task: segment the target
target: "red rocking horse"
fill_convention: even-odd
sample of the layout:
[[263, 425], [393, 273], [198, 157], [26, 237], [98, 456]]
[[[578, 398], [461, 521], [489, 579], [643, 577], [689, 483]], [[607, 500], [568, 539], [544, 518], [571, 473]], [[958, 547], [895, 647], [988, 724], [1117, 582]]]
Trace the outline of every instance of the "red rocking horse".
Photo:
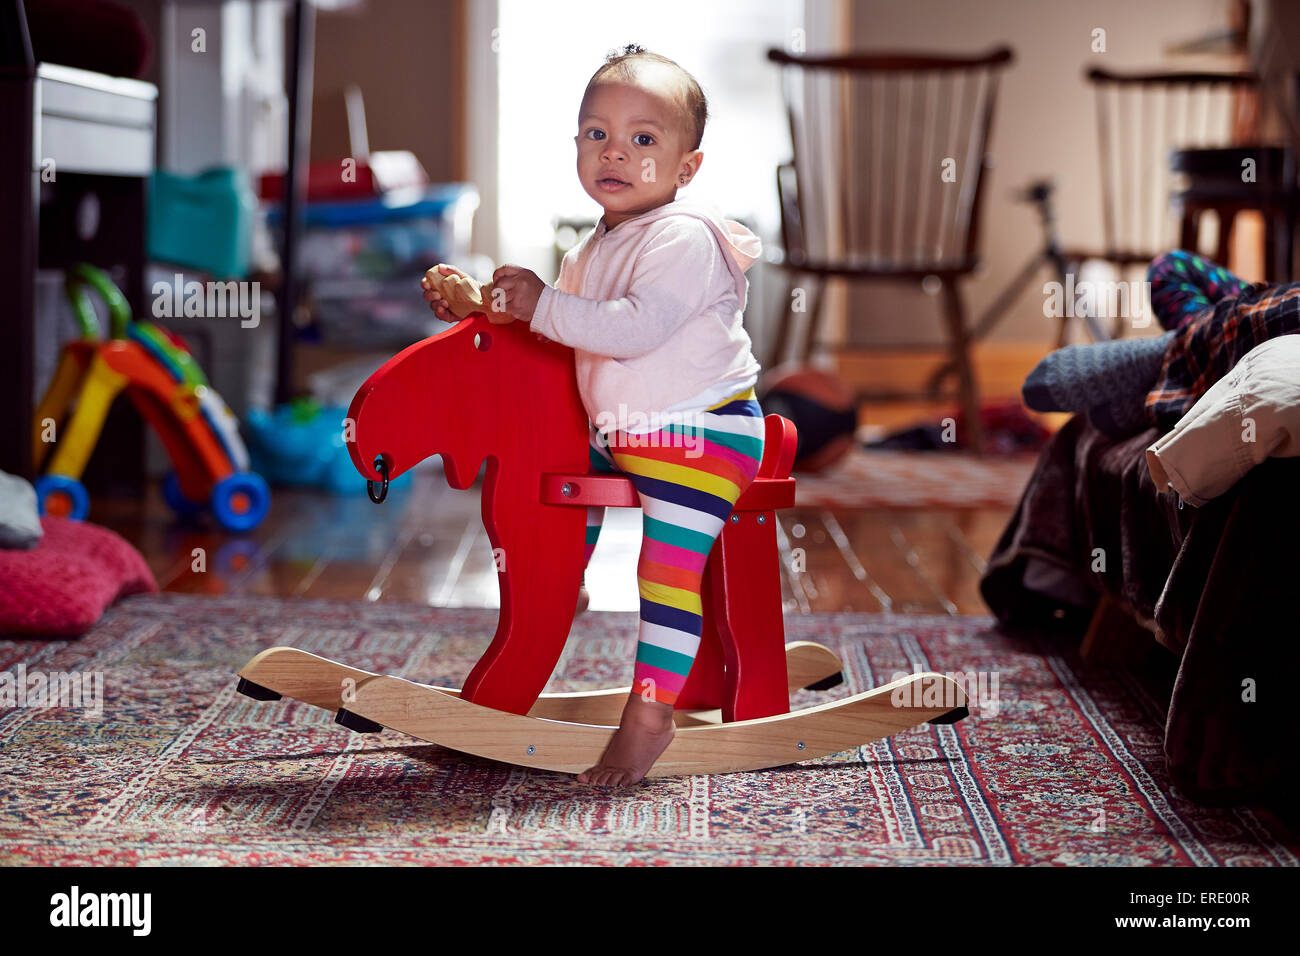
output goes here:
[[[364, 671], [285, 646], [259, 652], [239, 673], [239, 691], [262, 701], [288, 697], [336, 711], [336, 721], [359, 732], [393, 729], [455, 750], [532, 768], [576, 773], [597, 763], [618, 723], [630, 687], [585, 693], [542, 694], [568, 637], [581, 581], [587, 506], [638, 507], [638, 494], [627, 476], [590, 473], [588, 421], [577, 390], [572, 350], [532, 332], [526, 323], [491, 324], [481, 311], [392, 357], [361, 386], [349, 410], [349, 449], [375, 500], [382, 501], [389, 481], [437, 453], [452, 488], [467, 489], [487, 459], [481, 513], [492, 547], [500, 550], [500, 616], [494, 639], [460, 689], [429, 686]], [[795, 480], [789, 477], [797, 440], [793, 422], [768, 414], [763, 458], [756, 478], [739, 498], [709, 557], [702, 581], [703, 627], [699, 651], [675, 708], [678, 733], [647, 776], [725, 772], [777, 766], [848, 750], [925, 722], [950, 723], [967, 716], [966, 697], [958, 683], [937, 673], [918, 673], [863, 693], [791, 713], [790, 690], [831, 688], [842, 682], [841, 663], [831, 650], [811, 642], [784, 643], [775, 511], [793, 505]]]

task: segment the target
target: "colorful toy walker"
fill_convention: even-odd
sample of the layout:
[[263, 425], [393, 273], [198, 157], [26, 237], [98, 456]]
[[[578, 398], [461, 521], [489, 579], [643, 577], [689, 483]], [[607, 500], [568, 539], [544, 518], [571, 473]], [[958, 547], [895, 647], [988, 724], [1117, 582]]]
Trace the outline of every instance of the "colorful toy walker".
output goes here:
[[[80, 480], [114, 399], [123, 389], [163, 442], [174, 469], [164, 480], [163, 491], [168, 505], [180, 515], [192, 515], [208, 507], [222, 527], [235, 532], [251, 530], [263, 520], [269, 508], [270, 493], [262, 477], [248, 470], [248, 457], [233, 413], [208, 383], [181, 338], [145, 321], [133, 321], [125, 297], [102, 270], [83, 264], [68, 270], [65, 287], [83, 335], [65, 346], [50, 385], [36, 409], [33, 431], [33, 461], [44, 472], [35, 485], [41, 512], [83, 520], [89, 511], [89, 498]], [[107, 304], [110, 316], [110, 338], [104, 342], [86, 287], [95, 290]]]
[[[618, 723], [630, 686], [583, 693], [541, 694], [568, 639], [583, 569], [586, 509], [590, 506], [637, 507], [640, 499], [629, 477], [590, 473], [588, 422], [577, 391], [572, 350], [533, 333], [525, 323], [494, 324], [479, 310], [452, 327], [404, 350], [381, 367], [357, 392], [349, 412], [356, 426], [350, 451], [376, 502], [383, 500], [389, 480], [439, 452], [451, 487], [467, 489], [487, 458], [481, 515], [492, 545], [507, 556], [499, 572], [501, 610], [495, 637], [461, 688], [437, 687], [371, 673], [291, 647], [272, 647], [254, 656], [239, 672], [238, 691], [257, 700], [293, 699], [336, 712], [336, 722], [363, 734], [388, 728], [465, 753], [537, 769], [575, 773], [597, 764]], [[797, 439], [792, 423], [776, 415], [767, 415], [765, 449], [758, 476], [741, 496], [710, 554], [703, 580], [703, 627], [700, 648], [676, 706], [677, 734], [647, 776], [719, 773], [773, 767], [850, 750], [924, 722], [950, 723], [967, 716], [966, 697], [958, 682], [937, 673], [919, 673], [841, 700], [789, 712], [790, 690], [831, 688], [842, 682], [841, 662], [831, 650], [813, 642], [784, 643], [775, 510], [793, 505], [795, 481], [789, 476]]]

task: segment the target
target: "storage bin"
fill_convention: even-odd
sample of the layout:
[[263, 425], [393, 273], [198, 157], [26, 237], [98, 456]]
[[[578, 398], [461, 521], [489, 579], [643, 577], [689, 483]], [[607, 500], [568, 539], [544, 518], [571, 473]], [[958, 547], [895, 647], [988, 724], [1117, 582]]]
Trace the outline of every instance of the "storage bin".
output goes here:
[[193, 176], [181, 176], [157, 169], [151, 177], [148, 202], [147, 239], [148, 258], [154, 262], [197, 269], [209, 273], [218, 279], [242, 279], [247, 275], [257, 204], [246, 174], [235, 168], [217, 167]]
[[[306, 285], [322, 342], [355, 345], [404, 345], [432, 334], [442, 327], [420, 294], [418, 281], [426, 270], [439, 262], [468, 262], [473, 216], [479, 201], [475, 186], [465, 183], [445, 183], [392, 191], [373, 199], [311, 203], [304, 207], [304, 226], [299, 249], [300, 275]], [[283, 209], [278, 205], [265, 207], [268, 224], [278, 239], [282, 230]]]

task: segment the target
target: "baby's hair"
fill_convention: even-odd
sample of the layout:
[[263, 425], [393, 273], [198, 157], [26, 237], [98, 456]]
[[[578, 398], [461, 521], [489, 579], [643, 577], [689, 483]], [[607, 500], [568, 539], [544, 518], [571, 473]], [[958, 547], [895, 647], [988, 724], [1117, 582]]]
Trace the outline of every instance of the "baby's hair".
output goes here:
[[672, 67], [680, 73], [683, 80], [684, 106], [693, 124], [693, 149], [699, 149], [708, 115], [707, 102], [704, 92], [694, 77], [673, 60], [656, 53], [651, 52], [636, 44], [629, 43], [620, 50], [613, 50], [606, 57], [604, 64], [595, 71], [587, 86], [587, 92], [607, 74], [612, 73], [626, 80], [635, 80], [635, 60], [648, 60]]

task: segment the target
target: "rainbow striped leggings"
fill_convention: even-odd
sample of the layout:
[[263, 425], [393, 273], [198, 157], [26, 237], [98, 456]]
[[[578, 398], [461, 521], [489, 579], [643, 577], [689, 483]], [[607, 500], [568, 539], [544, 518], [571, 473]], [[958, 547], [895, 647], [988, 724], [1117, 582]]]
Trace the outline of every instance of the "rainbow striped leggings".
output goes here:
[[[763, 451], [765, 428], [763, 414], [751, 387], [685, 420], [648, 434], [632, 435], [618, 429], [604, 440], [592, 425], [590, 459], [593, 472], [621, 472], [629, 477], [638, 491], [643, 511], [643, 537], [638, 566], [640, 624], [632, 690], [646, 699], [674, 705], [698, 651], [702, 630], [701, 582], [708, 556], [735, 503], [757, 474]], [[584, 568], [591, 557], [604, 519], [604, 507], [588, 507]]]

